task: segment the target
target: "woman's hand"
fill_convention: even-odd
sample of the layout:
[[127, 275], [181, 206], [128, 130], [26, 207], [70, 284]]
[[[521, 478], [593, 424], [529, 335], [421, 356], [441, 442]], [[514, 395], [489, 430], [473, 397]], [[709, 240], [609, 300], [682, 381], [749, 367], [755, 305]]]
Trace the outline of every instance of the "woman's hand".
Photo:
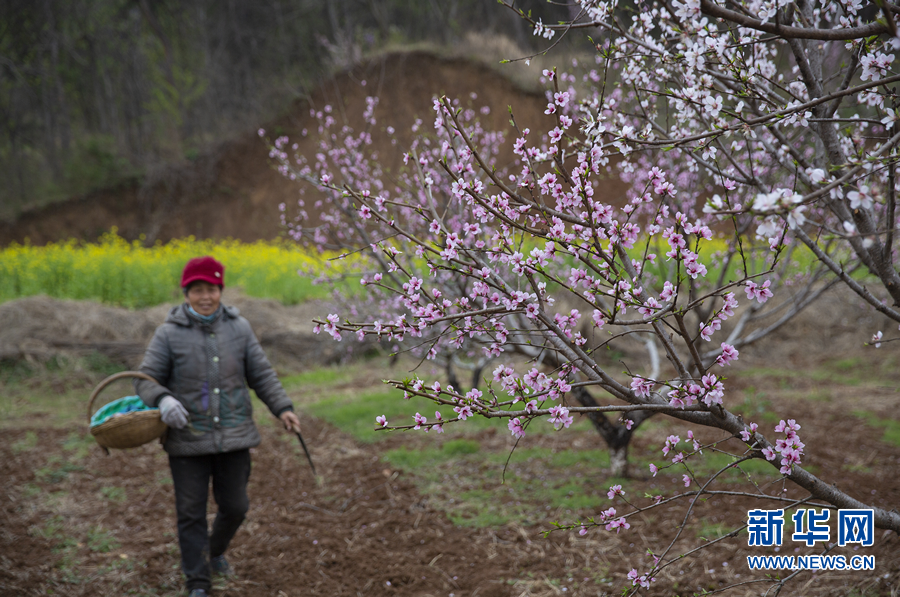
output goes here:
[[292, 411], [289, 410], [282, 413], [279, 417], [283, 424], [286, 430], [291, 431], [298, 433], [300, 432], [300, 421], [296, 414]]
[[178, 400], [171, 396], [165, 396], [159, 401], [158, 405], [162, 421], [168, 426], [177, 429], [182, 429], [189, 424], [189, 414], [183, 405]]

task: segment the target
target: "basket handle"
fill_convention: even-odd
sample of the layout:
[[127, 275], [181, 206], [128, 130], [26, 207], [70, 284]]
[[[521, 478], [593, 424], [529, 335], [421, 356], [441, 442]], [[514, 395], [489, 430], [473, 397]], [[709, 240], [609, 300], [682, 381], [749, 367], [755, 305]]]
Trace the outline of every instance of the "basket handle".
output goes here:
[[157, 383], [158, 383], [154, 378], [144, 373], [137, 371], [123, 371], [112, 375], [101, 381], [91, 394], [89, 401], [87, 414], [88, 418], [88, 422], [90, 422], [93, 404], [98, 395], [110, 384], [115, 381], [127, 377], [134, 377]]

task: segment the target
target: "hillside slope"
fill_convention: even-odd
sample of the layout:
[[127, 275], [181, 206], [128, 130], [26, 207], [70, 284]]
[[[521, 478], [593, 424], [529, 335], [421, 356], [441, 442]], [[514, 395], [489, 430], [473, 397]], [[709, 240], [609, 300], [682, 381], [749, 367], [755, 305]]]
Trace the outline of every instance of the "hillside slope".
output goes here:
[[[34, 245], [70, 238], [93, 240], [115, 225], [125, 238], [133, 239], [145, 234], [149, 242], [193, 235], [203, 238], [234, 238], [246, 241], [275, 238], [280, 232], [278, 204], [296, 199], [296, 186], [273, 170], [267, 155], [267, 147], [253, 130], [197, 160], [149, 174], [143, 183], [103, 191], [22, 215], [16, 222], [0, 225], [0, 246], [29, 239]], [[482, 117], [487, 128], [509, 130], [507, 106], [511, 106], [520, 125], [540, 129], [550, 123], [543, 113], [546, 101], [542, 95], [524, 92], [486, 66], [458, 59], [443, 59], [423, 52], [390, 54], [357, 67], [326, 82], [306, 101], [297, 102], [281, 119], [264, 125], [267, 130], [291, 136], [306, 156], [313, 153], [314, 136], [300, 138], [299, 131], [312, 126], [309, 108], [319, 109], [329, 104], [335, 107], [335, 116], [353, 126], [359, 126], [366, 96], [376, 95], [381, 99], [375, 113], [379, 128], [391, 125], [399, 132], [408, 131], [415, 118], [420, 116], [428, 126], [433, 120], [432, 97], [443, 94], [468, 101], [475, 93], [474, 106], [491, 106], [490, 114]], [[400, 151], [378, 141], [376, 134], [375, 147], [388, 163], [397, 160]]]

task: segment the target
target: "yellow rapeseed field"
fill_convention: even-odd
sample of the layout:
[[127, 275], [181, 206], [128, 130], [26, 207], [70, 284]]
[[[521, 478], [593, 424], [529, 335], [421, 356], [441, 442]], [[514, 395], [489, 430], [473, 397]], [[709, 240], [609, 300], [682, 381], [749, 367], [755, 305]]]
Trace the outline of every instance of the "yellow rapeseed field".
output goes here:
[[[341, 287], [344, 292], [360, 292], [359, 277], [351, 274], [362, 266], [363, 256], [357, 253], [336, 261], [336, 254], [315, 255], [285, 240], [253, 242], [198, 240], [192, 237], [146, 247], [141, 241], [130, 242], [120, 237], [114, 228], [96, 243], [86, 243], [72, 240], [40, 246], [14, 244], [0, 251], [0, 302], [22, 297], [43, 294], [60, 298], [98, 300], [107, 303], [132, 307], [144, 307], [180, 299], [179, 281], [182, 268], [191, 257], [211, 254], [226, 266], [226, 286], [240, 287], [250, 296], [276, 299], [286, 304], [295, 304], [311, 298], [324, 298], [329, 293], [329, 285], [314, 285], [313, 278], [320, 275], [339, 276], [343, 272], [350, 274]], [[760, 253], [755, 250], [746, 252], [745, 260], [735, 259], [729, 265], [728, 280], [738, 276], [736, 270], [746, 262], [752, 272], [764, 271], [768, 252]], [[719, 278], [721, 265], [709, 257], [727, 247], [724, 238], [703, 242], [700, 251], [710, 268], [710, 277]], [[649, 251], [658, 253], [656, 264], [649, 269], [661, 279], [668, 279], [672, 274], [666, 271], [674, 265], [662, 255], [669, 246], [652, 246]], [[641, 242], [628, 252], [635, 258], [640, 258], [647, 249]], [[796, 257], [791, 266], [798, 271], [807, 271], [809, 258], [797, 262]], [[531, 240], [534, 246], [544, 244]]]
[[[14, 244], [0, 251], [0, 301], [40, 294], [69, 299], [88, 299], [132, 307], [143, 307], [180, 299], [179, 284], [182, 267], [193, 256], [212, 255], [226, 266], [226, 286], [240, 286], [248, 295], [275, 299], [287, 304], [294, 304], [312, 298], [323, 298], [327, 292], [324, 286], [314, 286], [311, 276], [300, 276], [297, 271], [321, 275], [326, 268], [333, 274], [326, 256], [312, 255], [285, 241], [262, 241], [247, 243], [231, 240], [217, 242], [187, 238], [145, 247], [140, 241], [128, 242], [112, 230], [95, 243], [85, 243], [72, 240], [40, 246]], [[343, 268], [352, 265], [344, 261], [331, 261]]]

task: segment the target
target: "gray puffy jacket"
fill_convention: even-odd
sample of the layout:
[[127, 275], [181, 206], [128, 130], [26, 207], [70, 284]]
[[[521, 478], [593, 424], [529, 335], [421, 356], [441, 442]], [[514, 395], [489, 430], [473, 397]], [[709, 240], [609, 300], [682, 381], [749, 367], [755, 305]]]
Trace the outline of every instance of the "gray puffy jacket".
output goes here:
[[246, 319], [233, 307], [223, 307], [220, 316], [211, 324], [202, 324], [189, 316], [184, 304], [172, 309], [163, 325], [157, 329], [146, 351], [140, 370], [158, 381], [134, 380], [135, 390], [146, 405], [156, 407], [163, 396], [170, 395], [179, 400], [189, 412], [190, 425], [180, 430], [169, 428], [163, 448], [172, 456], [191, 456], [227, 452], [257, 446], [260, 442], [260, 437], [252, 418], [252, 408], [248, 385], [276, 417], [293, 407]]

